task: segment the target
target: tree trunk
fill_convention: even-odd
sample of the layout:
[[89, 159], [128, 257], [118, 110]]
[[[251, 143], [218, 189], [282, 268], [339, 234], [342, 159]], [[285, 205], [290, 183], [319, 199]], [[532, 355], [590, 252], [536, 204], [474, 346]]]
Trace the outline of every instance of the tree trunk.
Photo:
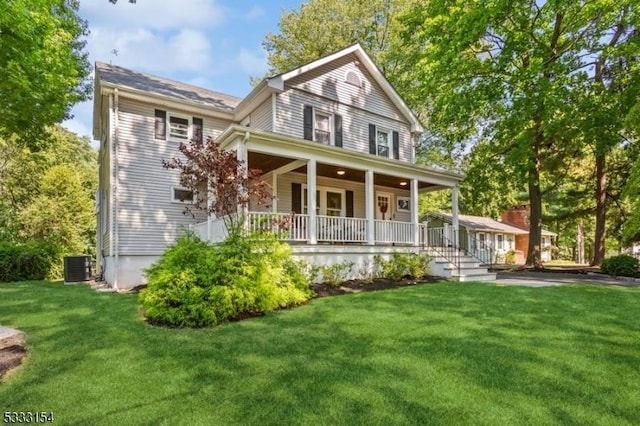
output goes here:
[[584, 237], [583, 230], [582, 221], [579, 221], [577, 227], [577, 233], [576, 237], [577, 239], [577, 254], [576, 263], [580, 264], [584, 264]]
[[607, 180], [606, 161], [606, 153], [596, 153], [596, 220], [594, 246], [594, 255], [590, 265], [595, 266], [600, 265], [604, 259], [605, 253], [606, 221]]
[[544, 139], [541, 127], [541, 122], [537, 116], [534, 120], [534, 138], [529, 165], [528, 176], [528, 188], [530, 205], [529, 222], [529, 241], [527, 253], [526, 265], [538, 268], [542, 266], [541, 261], [541, 230], [542, 208], [542, 197], [540, 185], [540, 148]]

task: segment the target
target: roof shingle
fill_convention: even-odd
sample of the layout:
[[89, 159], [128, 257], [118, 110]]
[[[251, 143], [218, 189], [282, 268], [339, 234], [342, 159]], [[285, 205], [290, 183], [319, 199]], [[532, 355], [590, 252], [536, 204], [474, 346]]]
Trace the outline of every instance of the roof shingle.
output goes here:
[[101, 82], [106, 82], [114, 85], [150, 93], [153, 93], [180, 100], [185, 100], [198, 103], [218, 109], [222, 110], [231, 111], [239, 104], [242, 99], [234, 96], [194, 86], [180, 82], [156, 76], [101, 62], [96, 62], [96, 71]]

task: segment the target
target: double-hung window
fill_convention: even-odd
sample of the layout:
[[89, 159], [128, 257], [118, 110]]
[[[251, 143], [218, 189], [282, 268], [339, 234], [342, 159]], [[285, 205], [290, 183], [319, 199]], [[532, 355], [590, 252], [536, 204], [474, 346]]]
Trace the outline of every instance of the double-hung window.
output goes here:
[[188, 140], [190, 136], [191, 118], [185, 117], [169, 114], [169, 138], [173, 139]]
[[504, 249], [504, 238], [503, 234], [498, 234], [497, 237], [497, 249], [502, 250]]
[[319, 111], [315, 111], [314, 116], [314, 141], [320, 142], [327, 145], [331, 145], [331, 124], [330, 126], [331, 119], [329, 114]]
[[376, 131], [376, 155], [389, 158], [389, 132], [383, 129], [377, 128]]
[[[316, 193], [316, 215], [322, 215], [340, 217], [346, 217], [346, 191], [339, 188], [319, 187]], [[303, 214], [308, 214], [308, 192], [305, 184], [302, 193], [302, 208]]]
[[195, 140], [202, 140], [203, 136], [203, 119], [156, 109], [155, 112], [155, 139], [164, 140], [182, 141]]
[[483, 249], [487, 248], [486, 245], [486, 234], [482, 233], [479, 233], [478, 236], [478, 241], [479, 249]]

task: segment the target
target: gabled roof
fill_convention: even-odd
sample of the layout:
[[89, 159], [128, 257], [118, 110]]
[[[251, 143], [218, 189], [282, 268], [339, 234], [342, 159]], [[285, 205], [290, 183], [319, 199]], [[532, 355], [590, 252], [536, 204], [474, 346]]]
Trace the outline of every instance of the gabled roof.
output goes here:
[[238, 121], [245, 117], [254, 108], [263, 102], [275, 92], [282, 92], [285, 88], [285, 82], [294, 78], [323, 66], [345, 56], [353, 54], [364, 67], [381, 88], [392, 103], [407, 120], [410, 123], [412, 132], [420, 133], [423, 132], [423, 128], [417, 117], [409, 108], [361, 46], [357, 43], [336, 52], [284, 73], [267, 78], [261, 81], [237, 107], [235, 113], [235, 119]]
[[288, 80], [318, 68], [347, 55], [354, 54], [369, 73], [379, 85], [391, 101], [401, 113], [411, 124], [411, 128], [412, 132], [422, 132], [423, 128], [418, 119], [375, 64], [358, 42], [343, 49], [285, 73], [277, 75], [266, 80], [268, 86], [280, 91], [284, 90], [284, 83]]
[[132, 89], [136, 91], [152, 93], [174, 99], [188, 101], [221, 110], [231, 111], [240, 103], [241, 98], [218, 92], [205, 89], [173, 80], [160, 77], [101, 62], [96, 62], [96, 72], [97, 80], [103, 86], [111, 86]]
[[[464, 227], [475, 231], [498, 232], [509, 233], [519, 235], [523, 235], [530, 234], [528, 230], [523, 229], [497, 221], [493, 219], [485, 217], [469, 215], [458, 215], [459, 224]], [[429, 213], [428, 216], [438, 217], [450, 222], [452, 221], [452, 215], [448, 213], [440, 212]], [[551, 236], [555, 236], [558, 234], [542, 229], [542, 235]]]

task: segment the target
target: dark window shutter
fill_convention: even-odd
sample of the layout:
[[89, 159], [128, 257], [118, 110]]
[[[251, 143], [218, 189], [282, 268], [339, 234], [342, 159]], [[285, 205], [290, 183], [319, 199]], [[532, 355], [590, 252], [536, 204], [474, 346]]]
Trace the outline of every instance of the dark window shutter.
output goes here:
[[334, 115], [334, 129], [335, 137], [334, 135], [335, 146], [337, 147], [341, 147], [343, 146], [342, 135], [343, 135], [342, 128], [342, 117], [338, 114]]
[[393, 146], [393, 158], [395, 159], [399, 159], [399, 134], [396, 130], [392, 132]]
[[313, 108], [308, 105], [304, 105], [304, 140], [313, 140]]
[[291, 185], [292, 207], [292, 211], [298, 214], [302, 214], [302, 199], [301, 201], [302, 193], [302, 188], [301, 184], [297, 183], [292, 183]]
[[346, 190], [346, 217], [354, 217], [354, 192], [350, 190]]
[[203, 119], [201, 118], [193, 117], [193, 140], [200, 142], [204, 141], [203, 140]]
[[370, 154], [376, 154], [376, 129], [375, 125], [371, 124], [369, 124], [369, 148]]
[[166, 138], [166, 111], [162, 110], [157, 110], [156, 108], [155, 113], [155, 138], [165, 140]]

